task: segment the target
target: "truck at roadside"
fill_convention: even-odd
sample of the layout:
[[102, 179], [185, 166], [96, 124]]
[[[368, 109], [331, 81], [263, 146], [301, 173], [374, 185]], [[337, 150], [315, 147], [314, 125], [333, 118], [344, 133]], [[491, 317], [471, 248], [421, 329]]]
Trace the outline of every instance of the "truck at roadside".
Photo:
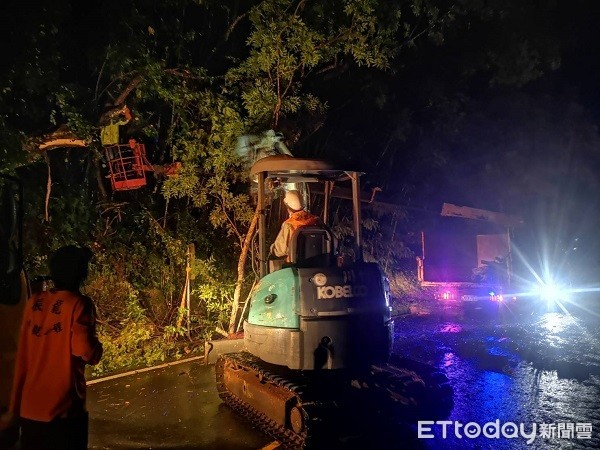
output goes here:
[[421, 286], [437, 300], [449, 304], [467, 304], [478, 305], [510, 303], [516, 299], [513, 293], [512, 235], [514, 228], [523, 223], [519, 217], [497, 212], [444, 203], [440, 217], [431, 223], [427, 229], [421, 231], [420, 253], [417, 257], [417, 278]]

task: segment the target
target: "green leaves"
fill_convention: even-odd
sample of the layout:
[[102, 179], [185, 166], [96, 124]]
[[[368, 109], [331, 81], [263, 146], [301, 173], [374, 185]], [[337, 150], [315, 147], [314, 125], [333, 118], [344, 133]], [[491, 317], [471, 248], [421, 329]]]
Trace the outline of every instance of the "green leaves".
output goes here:
[[[411, 195], [423, 191], [424, 175], [449, 162], [449, 137], [457, 136], [461, 116], [455, 95], [446, 107], [445, 72], [419, 67], [417, 77], [425, 73], [435, 82], [404, 86], [395, 75], [422, 55], [414, 50], [423, 42], [432, 42], [436, 59], [439, 45], [459, 36], [450, 56], [464, 74], [482, 74], [497, 84], [524, 84], [558, 63], [554, 43], [543, 38], [548, 21], [536, 22], [528, 2], [463, 0], [451, 3], [438, 0], [330, 0], [252, 0], [248, 2], [208, 0], [141, 0], [134, 2], [88, 2], [75, 9], [59, 3], [47, 11], [22, 11], [14, 20], [10, 39], [2, 43], [8, 64], [0, 73], [0, 171], [8, 171], [40, 157], [36, 151], [26, 155], [21, 149], [27, 137], [38, 137], [63, 126], [92, 145], [75, 165], [73, 155], [64, 152], [52, 159], [51, 223], [42, 223], [47, 166], [36, 166], [27, 172], [31, 203], [27, 226], [32, 262], [68, 236], [77, 241], [98, 243], [108, 255], [99, 267], [101, 281], [94, 291], [104, 304], [104, 312], [119, 312], [114, 322], [125, 339], [113, 353], [134, 347], [135, 341], [181, 335], [182, 329], [173, 325], [174, 310], [185, 278], [185, 248], [190, 241], [198, 242], [198, 281], [193, 289], [191, 314], [203, 334], [222, 321], [233, 292], [237, 255], [253, 213], [248, 187], [248, 175], [234, 152], [237, 137], [270, 129], [285, 132], [290, 147], [326, 125], [334, 145], [316, 142], [312, 155], [351, 162], [380, 171], [379, 181], [410, 183]], [[179, 162], [182, 168], [173, 176], [148, 173], [149, 185], [137, 191], [111, 193], [96, 210], [98, 184], [107, 188], [98, 134], [109, 113], [125, 105], [131, 109], [134, 118], [122, 129], [122, 138], [135, 137], [146, 144], [149, 163], [158, 166]], [[407, 250], [399, 243], [392, 248], [377, 246], [395, 235], [379, 218], [364, 217], [370, 255], [391, 264]], [[369, 130], [363, 119], [369, 103], [380, 106]], [[415, 112], [411, 89], [428, 98], [427, 107]], [[357, 122], [346, 122], [351, 101], [358, 105]], [[116, 285], [128, 295], [116, 296], [111, 290]], [[398, 175], [405, 166], [414, 178]], [[476, 42], [473, 36], [485, 36], [490, 42]], [[523, 31], [532, 29], [532, 37], [523, 40]], [[326, 121], [330, 105], [337, 115]], [[411, 126], [418, 122], [423, 126], [416, 134]], [[372, 87], [379, 76], [380, 92]], [[434, 119], [422, 117], [436, 110]]]
[[227, 76], [228, 84], [241, 84], [243, 104], [252, 124], [261, 124], [263, 129], [277, 126], [280, 117], [300, 113], [304, 109], [313, 112], [317, 110], [314, 94], [305, 91], [304, 83], [317, 75], [337, 68], [345, 57], [349, 57], [358, 65], [382, 69], [387, 68], [397, 48], [396, 35], [400, 25], [400, 11], [395, 5], [375, 0], [350, 0], [325, 3], [283, 0], [270, 0], [261, 2], [251, 9], [249, 14], [252, 30], [247, 42], [251, 53], [240, 65], [229, 70]]

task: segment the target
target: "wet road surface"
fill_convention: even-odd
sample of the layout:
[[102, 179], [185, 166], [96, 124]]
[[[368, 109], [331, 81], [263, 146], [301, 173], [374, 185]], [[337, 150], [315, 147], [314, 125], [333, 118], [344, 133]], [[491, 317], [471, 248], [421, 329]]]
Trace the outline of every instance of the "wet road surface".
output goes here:
[[[511, 438], [487, 438], [481, 435], [470, 440], [461, 430], [462, 439], [455, 436], [453, 424], [448, 426], [446, 440], [442, 436], [442, 426], [434, 425], [428, 433], [436, 437], [426, 440], [426, 449], [569, 449], [600, 448], [600, 316], [591, 313], [599, 310], [598, 303], [587, 303], [588, 311], [571, 306], [572, 315], [561, 312], [547, 312], [534, 308], [502, 308], [498, 310], [466, 310], [452, 307], [433, 309], [429, 315], [418, 317], [411, 316], [398, 319], [395, 325], [403, 331], [396, 336], [395, 351], [444, 369], [454, 388], [455, 405], [448, 420], [465, 424], [472, 421], [482, 426], [489, 422], [524, 424], [525, 433], [531, 433], [533, 424], [537, 424], [537, 437], [529, 444], [522, 436]], [[591, 439], [587, 439], [587, 424], [592, 424]], [[546, 436], [541, 436], [544, 424], [548, 424]], [[493, 436], [494, 427], [487, 432]], [[513, 435], [509, 427], [506, 434]], [[472, 428], [474, 435], [478, 429]]]
[[88, 387], [88, 408], [91, 414], [89, 449], [213, 449], [218, 450], [259, 449], [274, 441], [253, 428], [220, 401], [215, 386], [214, 366], [207, 366], [195, 361], [94, 384]]
[[[396, 340], [394, 348], [397, 353], [443, 369], [455, 390], [455, 404], [448, 421], [446, 438], [442, 437], [443, 426], [434, 424], [421, 432], [434, 437], [419, 440], [417, 424], [400, 425], [387, 436], [373, 436], [359, 445], [383, 448], [448, 449], [575, 449], [600, 448], [600, 320], [597, 298], [586, 303], [588, 311], [570, 306], [571, 315], [560, 312], [544, 312], [531, 307], [487, 310], [429, 306], [423, 315], [412, 315], [396, 319]], [[214, 369], [196, 361], [90, 385], [89, 389], [90, 429], [90, 449], [260, 449], [273, 442], [221, 403], [215, 390]], [[530, 444], [520, 435], [510, 438], [494, 431], [508, 422], [523, 424], [525, 433], [531, 436], [532, 426], [536, 424], [537, 434]], [[498, 420], [498, 424], [486, 429], [491, 438], [484, 437], [480, 429], [478, 437], [468, 438], [460, 428], [461, 439], [454, 433], [456, 422], [483, 425]], [[478, 431], [472, 425], [468, 430], [474, 436]], [[509, 426], [504, 434], [515, 435]]]

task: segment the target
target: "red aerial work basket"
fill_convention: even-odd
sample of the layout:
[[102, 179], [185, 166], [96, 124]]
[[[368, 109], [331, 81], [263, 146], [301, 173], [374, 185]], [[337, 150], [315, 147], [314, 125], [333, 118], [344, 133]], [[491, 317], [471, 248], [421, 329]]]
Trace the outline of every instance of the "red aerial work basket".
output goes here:
[[111, 181], [111, 186], [114, 191], [120, 191], [136, 189], [144, 186], [147, 184], [145, 172], [154, 170], [146, 158], [145, 145], [136, 142], [131, 144], [115, 145], [105, 147], [105, 151], [108, 163], [109, 173], [108, 177]]

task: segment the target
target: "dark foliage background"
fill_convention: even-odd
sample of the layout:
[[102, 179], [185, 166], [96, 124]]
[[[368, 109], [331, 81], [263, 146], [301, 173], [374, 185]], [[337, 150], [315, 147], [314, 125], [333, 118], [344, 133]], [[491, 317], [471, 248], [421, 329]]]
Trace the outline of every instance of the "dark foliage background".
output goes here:
[[[67, 242], [90, 246], [96, 255], [87, 291], [96, 299], [108, 356], [99, 371], [146, 363], [198, 349], [198, 341], [227, 326], [238, 273], [238, 257], [254, 211], [248, 193], [247, 170], [233, 152], [239, 135], [273, 129], [282, 132], [295, 155], [322, 158], [365, 172], [364, 188], [381, 187], [378, 202], [364, 212], [367, 257], [380, 261], [391, 278], [397, 296], [416, 296], [413, 252], [418, 246], [418, 231], [438, 216], [443, 201], [520, 215], [526, 225], [515, 234], [524, 254], [579, 262], [589, 278], [598, 266], [600, 139], [598, 128], [600, 109], [598, 24], [600, 5], [594, 1], [436, 0], [311, 2], [304, 0], [225, 1], [151, 0], [93, 2], [5, 0], [0, 7], [0, 49], [4, 62], [0, 71], [0, 171], [16, 174], [26, 183], [26, 263], [30, 276], [45, 274], [47, 254]], [[98, 136], [107, 112], [127, 105], [135, 117], [122, 131], [145, 144], [152, 164], [183, 163], [178, 177], [150, 176], [146, 188], [113, 193], [106, 178], [106, 159]], [[58, 128], [86, 141], [85, 147], [39, 151], [39, 144]], [[180, 308], [188, 265], [193, 276], [189, 324], [178, 319], [188, 313]], [[346, 232], [343, 205], [337, 209], [336, 224], [339, 233]], [[249, 262], [241, 281], [247, 291], [255, 277]], [[195, 260], [189, 261], [187, 247], [195, 244]]]

